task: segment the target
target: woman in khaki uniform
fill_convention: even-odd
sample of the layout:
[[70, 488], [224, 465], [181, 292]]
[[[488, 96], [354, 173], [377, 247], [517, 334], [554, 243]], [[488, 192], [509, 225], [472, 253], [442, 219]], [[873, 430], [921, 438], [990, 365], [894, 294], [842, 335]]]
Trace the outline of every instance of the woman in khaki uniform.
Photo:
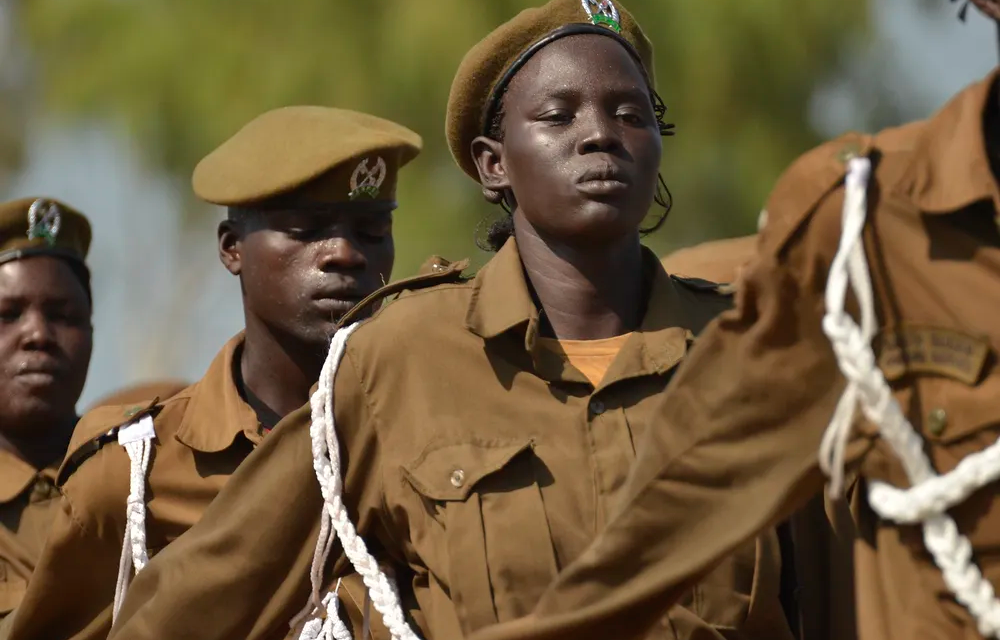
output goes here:
[[[661, 418], [671, 427], [648, 432], [625, 492], [629, 498], [589, 550], [552, 585], [530, 617], [477, 634], [475, 640], [576, 640], [582, 637], [638, 637], [720, 557], [821, 490], [826, 473], [832, 493], [844, 490], [851, 471], [862, 478], [853, 495], [859, 521], [855, 557], [859, 637], [865, 640], [968, 640], [1000, 637], [1000, 494], [997, 490], [1000, 416], [1000, 232], [1000, 68], [962, 91], [932, 117], [870, 136], [851, 134], [809, 152], [792, 165], [771, 192], [757, 257], [741, 281], [736, 308], [709, 327], [670, 390]], [[1000, 2], [975, 0], [988, 16], [1000, 20]]]
[[[193, 174], [193, 189], [203, 200], [229, 208], [218, 228], [218, 251], [223, 267], [239, 278], [246, 328], [224, 345], [200, 381], [166, 398], [147, 397], [142, 404], [98, 407], [81, 418], [59, 477], [64, 499], [32, 581], [11, 625], [10, 639], [104, 640], [134, 571], [194, 524], [234, 471], [285, 413], [303, 404], [318, 376], [328, 340], [341, 316], [390, 277], [394, 259], [392, 221], [399, 170], [420, 152], [421, 137], [403, 126], [366, 114], [333, 108], [302, 106], [272, 110], [250, 122], [200, 163]], [[359, 582], [350, 577], [338, 592], [349, 609], [365, 599]]]
[[[527, 10], [489, 36], [468, 54], [455, 80], [449, 105], [448, 138], [459, 166], [480, 183], [486, 198], [513, 211], [488, 233], [497, 254], [475, 277], [404, 283], [410, 289], [363, 324], [337, 335], [329, 362], [315, 399], [312, 443], [309, 408], [290, 415], [246, 462], [200, 523], [139, 575], [112, 636], [115, 640], [159, 637], [231, 639], [281, 637], [304, 603], [310, 623], [331, 619], [324, 594], [353, 563], [373, 588], [372, 603], [395, 636], [443, 639], [457, 639], [477, 629], [525, 615], [560, 569], [576, 559], [613, 511], [641, 434], [656, 427], [663, 392], [696, 333], [730, 301], [710, 284], [671, 278], [640, 241], [643, 230], [659, 227], [664, 209], [644, 228], [653, 201], [667, 202], [658, 178], [664, 124], [652, 86], [651, 47], [632, 17], [616, 4], [555, 0], [539, 9]], [[663, 615], [659, 638], [791, 637], [777, 597], [780, 564], [776, 538], [771, 534], [741, 548], [689, 595], [688, 606]], [[332, 469], [325, 460], [323, 427], [333, 417], [341, 453]], [[395, 578], [400, 598], [374, 567], [348, 520]], [[319, 469], [334, 520], [319, 522], [324, 503], [312, 465]], [[337, 480], [342, 476], [346, 511], [339, 508]], [[333, 416], [323, 407], [332, 383]], [[332, 530], [348, 549], [327, 544]], [[307, 601], [312, 566], [314, 599]]]
[[21, 602], [59, 505], [59, 493], [55, 485], [56, 471], [65, 454], [77, 417], [75, 406], [85, 382], [92, 349], [92, 311], [89, 272], [84, 263], [92, 236], [89, 223], [82, 214], [55, 200], [28, 198], [0, 204], [0, 617], [6, 616]]

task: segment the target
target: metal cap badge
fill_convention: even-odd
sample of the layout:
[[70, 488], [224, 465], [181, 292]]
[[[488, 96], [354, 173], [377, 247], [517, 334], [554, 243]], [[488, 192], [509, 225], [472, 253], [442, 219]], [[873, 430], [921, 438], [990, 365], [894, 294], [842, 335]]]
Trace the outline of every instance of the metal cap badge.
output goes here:
[[51, 246], [55, 245], [61, 225], [61, 213], [59, 205], [49, 200], [39, 199], [33, 202], [28, 211], [28, 227], [27, 236], [29, 240], [41, 239], [46, 241]]
[[350, 200], [355, 200], [365, 195], [373, 199], [377, 197], [387, 174], [387, 167], [383, 157], [377, 157], [373, 168], [368, 167], [369, 157], [362, 160], [355, 169], [350, 180], [350, 191], [348, 195]]
[[611, 0], [581, 0], [582, 5], [594, 25], [604, 26], [611, 29], [617, 33], [621, 33], [621, 28], [619, 14], [617, 9]]

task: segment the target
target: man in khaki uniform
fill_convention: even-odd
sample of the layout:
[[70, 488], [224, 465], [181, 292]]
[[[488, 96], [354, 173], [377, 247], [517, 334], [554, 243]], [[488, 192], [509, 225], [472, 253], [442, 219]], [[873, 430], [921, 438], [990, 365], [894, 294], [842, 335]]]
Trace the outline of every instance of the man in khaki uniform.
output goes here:
[[59, 504], [55, 476], [78, 418], [75, 406], [85, 383], [92, 347], [92, 312], [89, 273], [84, 263], [91, 240], [91, 228], [85, 216], [66, 205], [46, 198], [28, 198], [0, 204], [0, 618], [8, 615], [21, 602]]
[[219, 254], [223, 265], [240, 279], [247, 328], [227, 343], [198, 382], [160, 402], [151, 398], [139, 405], [99, 407], [81, 418], [58, 479], [64, 496], [49, 542], [10, 632], [13, 639], [105, 639], [134, 569], [139, 572], [150, 558], [192, 526], [241, 462], [287, 411], [303, 404], [319, 374], [329, 337], [341, 316], [390, 277], [394, 257], [392, 227], [398, 171], [420, 152], [421, 138], [405, 127], [367, 114], [325, 107], [289, 107], [262, 114], [205, 158], [194, 171], [193, 188], [205, 201], [228, 207], [228, 217], [218, 226]]
[[[1000, 636], [996, 591], [1000, 584], [1000, 503], [997, 488], [1000, 329], [995, 318], [1000, 305], [1000, 190], [995, 159], [1000, 156], [999, 70], [963, 91], [932, 118], [870, 136], [849, 135], [806, 154], [790, 168], [771, 194], [757, 258], [743, 276], [736, 307], [711, 326], [678, 376], [662, 412], [667, 424], [690, 427], [649, 431], [628, 484], [623, 508], [580, 560], [561, 575], [528, 618], [475, 635], [475, 640], [638, 638], [684, 590], [726, 552], [821, 490], [824, 468], [835, 491], [846, 485], [844, 472], [856, 471], [859, 539], [855, 548], [859, 635], [866, 640], [967, 640]], [[1000, 17], [997, 4], [977, 2], [993, 19]]]
[[741, 270], [755, 255], [757, 235], [748, 236], [710, 241], [674, 251], [663, 258], [661, 262], [666, 272], [680, 276], [698, 278], [719, 283], [735, 283]]
[[[281, 638], [304, 604], [311, 623], [321, 621], [334, 580], [354, 567], [372, 586], [372, 604], [396, 638], [456, 639], [489, 625], [526, 614], [561, 568], [573, 562], [613, 512], [643, 431], [657, 430], [664, 389], [701, 328], [730, 303], [714, 284], [670, 277], [641, 242], [640, 231], [654, 200], [665, 125], [658, 116], [651, 77], [651, 46], [631, 15], [617, 2], [581, 6], [580, 0], [557, 0], [518, 15], [471, 50], [458, 70], [449, 102], [448, 139], [456, 161], [490, 200], [511, 205], [510, 225], [490, 233], [501, 246], [493, 259], [471, 280], [454, 271], [385, 291], [407, 290], [368, 321], [337, 333], [311, 406], [290, 414], [240, 469], [199, 523], [138, 575], [111, 638], [133, 640], [161, 637], [224, 640]], [[654, 638], [792, 638], [778, 598], [780, 555], [773, 530], [741, 546], [714, 572], [690, 590], [684, 606], [664, 613]], [[398, 592], [372, 562], [391, 568]], [[543, 124], [526, 115], [543, 112], [548, 114]]]

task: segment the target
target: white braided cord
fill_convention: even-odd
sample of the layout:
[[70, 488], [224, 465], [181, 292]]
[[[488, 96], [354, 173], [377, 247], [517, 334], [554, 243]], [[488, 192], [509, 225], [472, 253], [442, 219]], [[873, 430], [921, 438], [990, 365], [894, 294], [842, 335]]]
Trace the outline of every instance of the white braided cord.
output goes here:
[[145, 486], [152, 448], [152, 441], [155, 436], [152, 417], [147, 415], [142, 417], [138, 422], [122, 428], [119, 432], [119, 442], [125, 449], [130, 459], [130, 488], [126, 506], [126, 522], [113, 607], [113, 622], [116, 620], [131, 580], [133, 566], [136, 574], [144, 568], [148, 562], [145, 520]]
[[[849, 163], [842, 217], [843, 227], [840, 245], [831, 267], [826, 292], [826, 312], [822, 325], [848, 383], [821, 444], [820, 465], [830, 478], [830, 491], [838, 495], [842, 489], [845, 452], [858, 404], [867, 419], [878, 426], [880, 437], [887, 442], [901, 462], [912, 486], [904, 491], [878, 481], [869, 481], [868, 501], [875, 512], [884, 519], [904, 524], [922, 523], [925, 544], [943, 574], [946, 585], [975, 618], [979, 632], [986, 637], [1000, 637], [1000, 605], [993, 588], [973, 562], [971, 544], [946, 511], [1000, 476], [1000, 441], [984, 451], [968, 456], [948, 474], [938, 477], [924, 451], [924, 441], [907, 419], [878, 367], [870, 344], [875, 330], [874, 296], [862, 240], [867, 214], [867, 188], [871, 165], [868, 158], [853, 158]], [[861, 309], [860, 328], [844, 309], [848, 284], [852, 287]]]
[[332, 340], [329, 352], [321, 372], [318, 387], [311, 398], [312, 420], [310, 430], [314, 468], [324, 500], [324, 509], [321, 519], [321, 527], [311, 569], [312, 596], [307, 611], [318, 606], [327, 613], [320, 636], [300, 636], [300, 640], [311, 640], [316, 637], [342, 639], [335, 632], [335, 628], [343, 623], [339, 620], [336, 603], [328, 596], [320, 600], [319, 593], [322, 586], [324, 569], [336, 537], [340, 539], [344, 552], [370, 592], [372, 603], [381, 616], [393, 640], [420, 640], [406, 621], [394, 582], [383, 572], [354, 527], [342, 499], [343, 489], [340, 461], [340, 454], [333, 409], [333, 391], [337, 370], [346, 350], [347, 341], [358, 325], [354, 324], [337, 331]]

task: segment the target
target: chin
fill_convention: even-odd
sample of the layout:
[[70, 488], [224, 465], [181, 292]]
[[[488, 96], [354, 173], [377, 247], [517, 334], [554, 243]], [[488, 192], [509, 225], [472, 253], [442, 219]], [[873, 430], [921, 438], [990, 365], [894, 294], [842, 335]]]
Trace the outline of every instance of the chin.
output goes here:
[[621, 239], [638, 233], [638, 225], [633, 217], [615, 207], [589, 207], [579, 212], [573, 217], [572, 224], [564, 225], [552, 235], [572, 244], [593, 245], [608, 245]]

